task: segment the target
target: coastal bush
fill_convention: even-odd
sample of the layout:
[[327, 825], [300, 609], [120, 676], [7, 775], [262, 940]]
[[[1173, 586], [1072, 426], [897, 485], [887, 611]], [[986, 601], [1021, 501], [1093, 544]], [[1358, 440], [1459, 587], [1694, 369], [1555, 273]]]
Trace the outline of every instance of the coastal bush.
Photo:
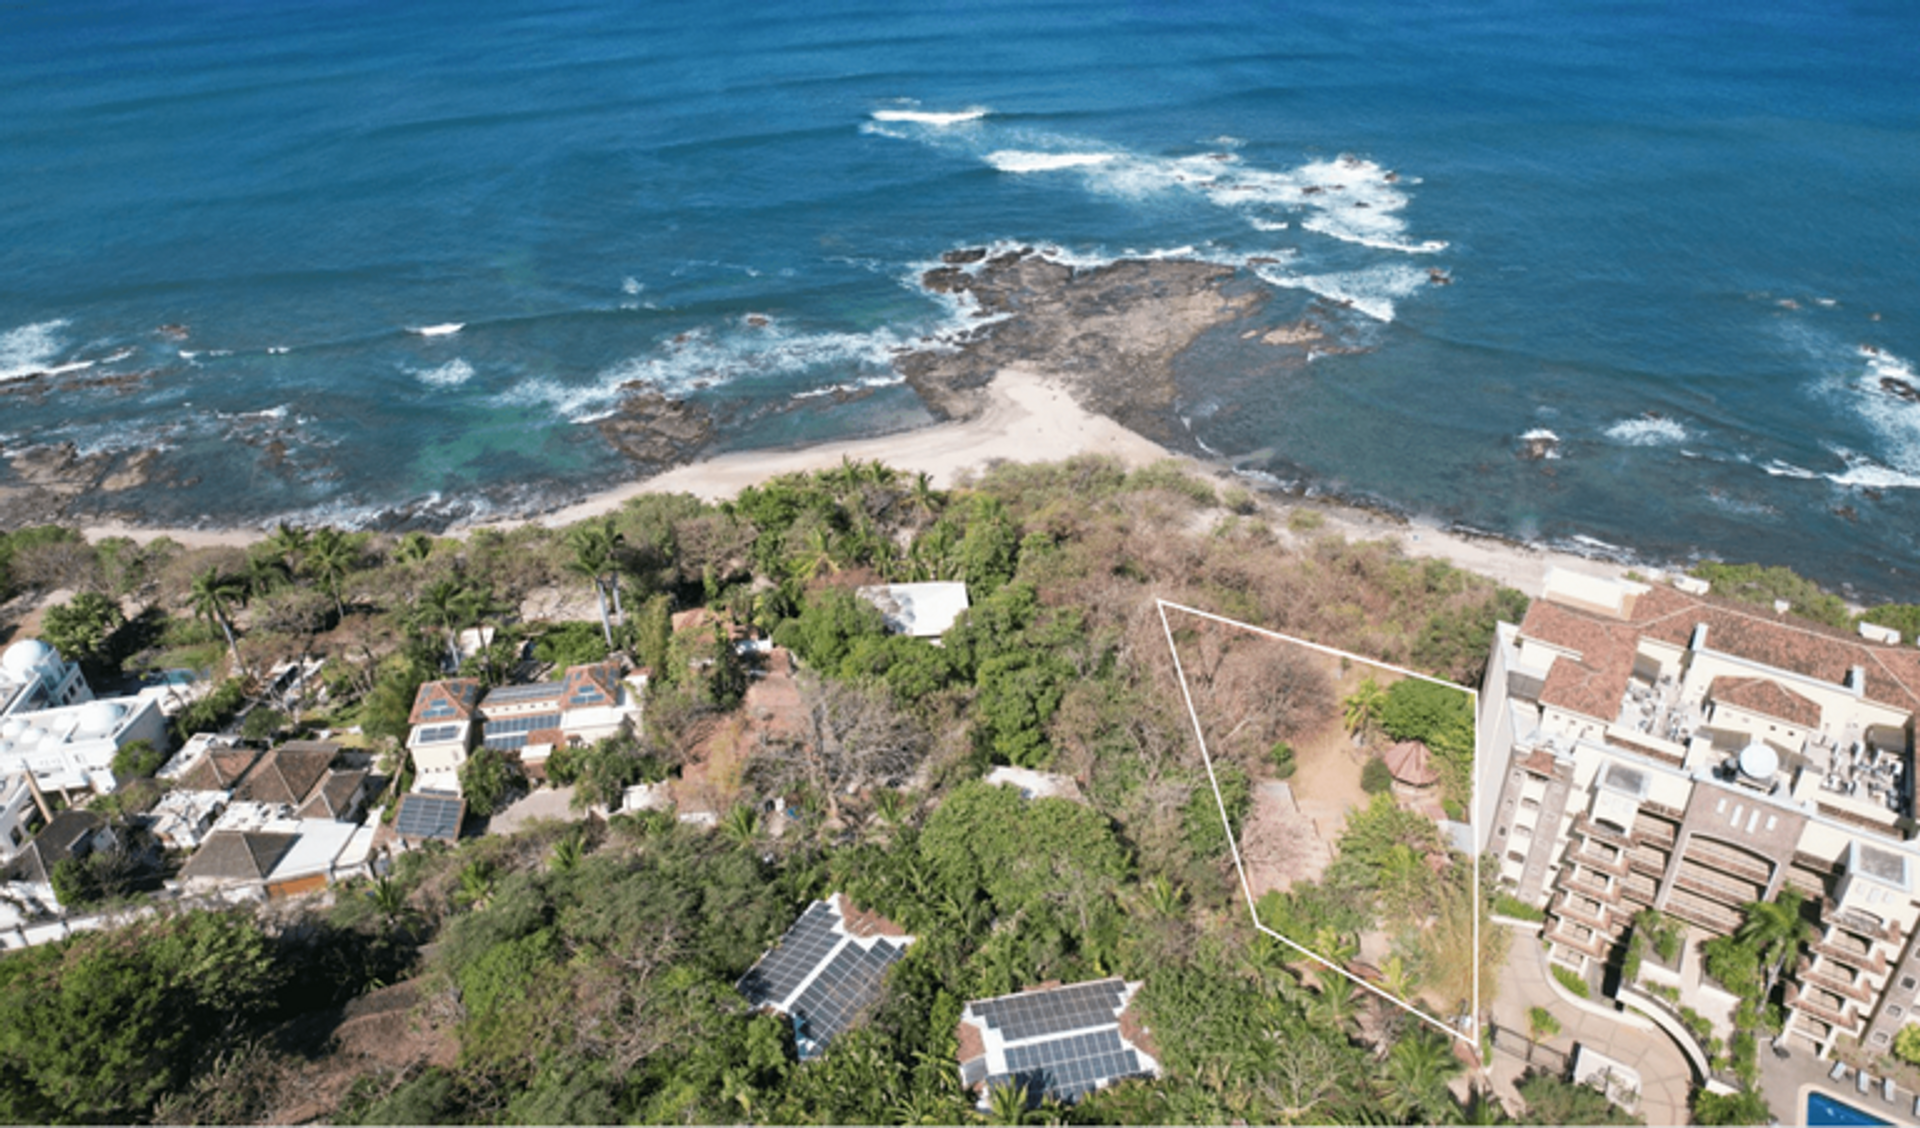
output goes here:
[[1526, 1115], [1522, 1123], [1559, 1125], [1642, 1125], [1645, 1120], [1618, 1107], [1596, 1086], [1573, 1082], [1558, 1074], [1531, 1070], [1517, 1082], [1517, 1091], [1526, 1105]]
[[1272, 764], [1273, 778], [1283, 781], [1290, 779], [1295, 773], [1297, 769], [1296, 755], [1293, 748], [1285, 741], [1278, 741], [1273, 744], [1269, 754]]
[[115, 634], [127, 622], [118, 602], [96, 592], [81, 592], [68, 602], [47, 609], [42, 619], [40, 637], [67, 659], [80, 662], [97, 676], [114, 671], [117, 667], [111, 643]]
[[1527, 903], [1507, 892], [1502, 891], [1495, 894], [1493, 906], [1495, 913], [1505, 917], [1536, 922], [1545, 921], [1545, 911]]
[[507, 794], [513, 782], [513, 770], [499, 751], [484, 747], [479, 749], [460, 767], [458, 772], [461, 789], [471, 812], [482, 817], [491, 815]]
[[1691, 1109], [1694, 1123], [1709, 1126], [1732, 1125], [1764, 1125], [1774, 1122], [1774, 1116], [1763, 1095], [1749, 1084], [1737, 1092], [1729, 1094], [1716, 1094], [1702, 1087], [1694, 1089], [1691, 1100]]
[[534, 656], [537, 661], [561, 670], [571, 666], [596, 663], [604, 660], [608, 653], [604, 637], [598, 624], [582, 621], [572, 621], [557, 625], [542, 634], [534, 645]]
[[1188, 471], [1179, 460], [1163, 459], [1131, 472], [1127, 477], [1126, 488], [1134, 491], [1154, 489], [1161, 490], [1178, 495], [1203, 508], [1209, 508], [1220, 504], [1214, 485]]
[[1908, 1023], [1900, 1028], [1893, 1041], [1892, 1052], [1899, 1060], [1910, 1065], [1920, 1065], [1920, 1024]]
[[1869, 609], [1860, 617], [1861, 621], [1891, 628], [1900, 632], [1904, 641], [1912, 642], [1920, 639], [1920, 604], [1884, 604]]
[[1389, 792], [1393, 784], [1393, 777], [1385, 761], [1377, 756], [1369, 758], [1364, 766], [1361, 774], [1360, 785], [1363, 791], [1370, 795], [1377, 795]]
[[1290, 531], [1303, 534], [1319, 530], [1325, 526], [1326, 520], [1324, 514], [1317, 510], [1297, 506], [1288, 513], [1287, 526]]
[[1237, 763], [1216, 764], [1215, 774], [1219, 787], [1218, 800], [1212, 786], [1204, 775], [1199, 778], [1183, 811], [1184, 841], [1194, 857], [1207, 860], [1221, 859], [1227, 855], [1229, 840], [1221, 819], [1221, 808], [1223, 804], [1235, 839], [1240, 836], [1245, 818], [1252, 805], [1252, 793], [1246, 772]]
[[1557, 1018], [1544, 1006], [1534, 1006], [1529, 1009], [1529, 1037], [1536, 1041], [1540, 1041], [1558, 1034], [1561, 1030], [1561, 1026]]
[[1741, 601], [1770, 607], [1777, 599], [1791, 603], [1792, 614], [1846, 630], [1852, 626], [1852, 616], [1844, 600], [1785, 567], [1703, 561], [1690, 569], [1690, 575], [1711, 582], [1715, 594]]
[[129, 742], [117, 750], [113, 758], [111, 768], [117, 778], [123, 781], [150, 776], [165, 764], [167, 758], [150, 740], [137, 740]]
[[1550, 970], [1556, 981], [1569, 992], [1577, 997], [1584, 999], [1590, 997], [1591, 989], [1583, 977], [1563, 965], [1553, 964]]

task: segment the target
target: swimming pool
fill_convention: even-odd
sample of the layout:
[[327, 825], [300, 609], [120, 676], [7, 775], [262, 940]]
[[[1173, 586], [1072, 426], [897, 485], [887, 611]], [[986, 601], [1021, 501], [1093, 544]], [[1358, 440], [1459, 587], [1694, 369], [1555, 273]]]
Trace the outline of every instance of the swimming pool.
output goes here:
[[1806, 1097], [1805, 1113], [1803, 1123], [1810, 1126], [1858, 1126], [1889, 1125], [1889, 1121], [1877, 1117], [1861, 1109], [1817, 1092], [1809, 1092]]

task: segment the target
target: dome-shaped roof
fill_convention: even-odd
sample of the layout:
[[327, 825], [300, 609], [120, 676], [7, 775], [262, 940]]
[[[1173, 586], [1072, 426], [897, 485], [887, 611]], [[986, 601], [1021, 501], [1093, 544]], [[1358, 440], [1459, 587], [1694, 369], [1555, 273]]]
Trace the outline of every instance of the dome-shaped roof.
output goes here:
[[90, 736], [104, 736], [114, 731], [127, 711], [123, 705], [109, 701], [93, 701], [81, 707], [77, 728], [80, 733]]
[[45, 665], [58, 663], [61, 659], [53, 647], [37, 639], [26, 639], [10, 645], [0, 657], [0, 666], [15, 674], [24, 675], [33, 673]]
[[1770, 779], [1779, 768], [1780, 762], [1777, 752], [1766, 744], [1755, 741], [1744, 748], [1739, 754], [1738, 761], [1740, 771], [1749, 777], [1758, 780]]

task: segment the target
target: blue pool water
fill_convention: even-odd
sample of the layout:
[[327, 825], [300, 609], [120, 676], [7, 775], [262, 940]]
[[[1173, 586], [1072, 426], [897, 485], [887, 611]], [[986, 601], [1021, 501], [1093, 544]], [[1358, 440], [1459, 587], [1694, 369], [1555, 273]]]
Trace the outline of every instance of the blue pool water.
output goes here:
[[1867, 1112], [1818, 1092], [1810, 1092], [1807, 1096], [1803, 1123], [1809, 1126], [1864, 1126], [1887, 1125], [1891, 1122], [1878, 1118]]
[[[0, 26], [0, 390], [30, 371], [150, 375], [130, 386], [55, 384], [49, 394], [0, 396], [0, 454], [50, 441], [87, 453], [157, 449], [167, 482], [91, 502], [164, 522], [261, 523], [278, 516], [378, 524], [404, 508], [444, 521], [564, 502], [633, 472], [593, 428], [631, 382], [694, 399], [717, 413], [721, 446], [769, 445], [898, 429], [930, 418], [887, 366], [890, 352], [962, 314], [913, 285], [918, 272], [952, 246], [1007, 240], [1054, 246], [1081, 262], [1146, 251], [1240, 263], [1276, 325], [1316, 307], [1365, 351], [1272, 368], [1232, 333], [1195, 350], [1168, 433], [1191, 451], [1218, 450], [1248, 473], [1531, 540], [1784, 562], [1866, 593], [1920, 598], [1920, 398], [1896, 394], [1920, 357], [1920, 66], [1920, 5], [1883, 0], [1795, 5], [1508, 0], [1407, 6], [1382, 0], [1119, 4], [1090, 0], [688, 5], [572, 0], [24, 2]], [[1558, 460], [1516, 460], [1518, 436], [1541, 428], [1561, 437]]]

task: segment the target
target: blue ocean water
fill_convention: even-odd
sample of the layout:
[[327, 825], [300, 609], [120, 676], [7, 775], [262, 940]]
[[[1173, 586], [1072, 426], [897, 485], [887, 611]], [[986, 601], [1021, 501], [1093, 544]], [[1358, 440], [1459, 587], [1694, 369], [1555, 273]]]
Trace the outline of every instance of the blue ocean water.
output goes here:
[[[279, 517], [359, 523], [524, 511], [600, 489], [632, 473], [592, 427], [632, 381], [693, 398], [717, 412], [721, 446], [775, 445], [904, 428], [930, 418], [886, 364], [892, 350], [965, 320], [967, 310], [920, 292], [915, 277], [945, 249], [1000, 241], [1046, 245], [1076, 263], [1152, 252], [1242, 264], [1276, 325], [1313, 311], [1361, 349], [1291, 365], [1227, 332], [1191, 351], [1171, 436], [1261, 479], [1385, 503], [1421, 518], [1666, 560], [1705, 554], [1786, 563], [1864, 594], [1920, 598], [1920, 402], [1897, 395], [1919, 355], [1920, 10], [1905, 4], [1665, 4], [1333, 2], [1189, 5], [1058, 3], [637, 5], [597, 0], [104, 3], [9, 5], [0, 31], [0, 379], [76, 365], [44, 394], [0, 396], [0, 452], [65, 441], [81, 452], [160, 449], [165, 482], [89, 502], [166, 523], [257, 524]], [[1560, 439], [1556, 459], [1518, 460], [1520, 436], [1543, 429]], [[129, 388], [88, 381], [151, 372]]]

